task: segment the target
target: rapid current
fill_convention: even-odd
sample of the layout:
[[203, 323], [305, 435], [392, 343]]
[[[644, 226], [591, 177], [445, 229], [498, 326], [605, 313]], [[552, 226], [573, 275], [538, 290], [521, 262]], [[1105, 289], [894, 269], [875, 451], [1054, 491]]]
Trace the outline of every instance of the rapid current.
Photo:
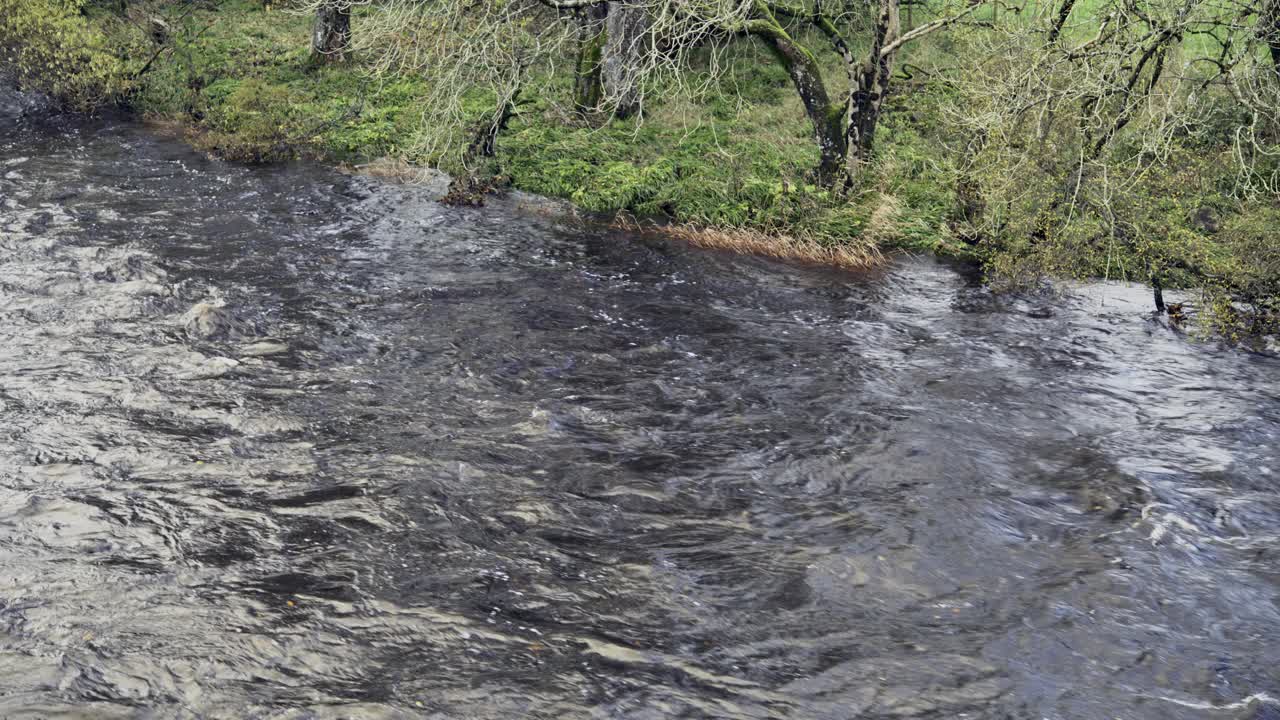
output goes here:
[[21, 97], [0, 98], [0, 718], [637, 718], [1280, 719], [1280, 359], [1207, 342], [1152, 320], [1142, 288], [1105, 283], [1047, 296], [993, 296], [962, 269], [906, 257], [875, 273], [853, 274], [705, 251], [567, 222], [516, 196], [473, 210], [440, 206], [431, 190], [301, 163], [257, 169], [219, 162], [125, 120], [37, 120]]

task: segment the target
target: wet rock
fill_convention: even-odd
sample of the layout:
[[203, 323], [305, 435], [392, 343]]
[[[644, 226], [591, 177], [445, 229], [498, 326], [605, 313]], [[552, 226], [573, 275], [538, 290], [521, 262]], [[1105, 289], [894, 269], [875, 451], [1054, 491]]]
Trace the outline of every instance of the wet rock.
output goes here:
[[480, 207], [484, 205], [486, 197], [494, 192], [496, 183], [493, 179], [468, 176], [459, 176], [450, 183], [448, 190], [440, 199], [442, 205]]
[[223, 307], [208, 303], [197, 303], [183, 317], [184, 326], [188, 337], [207, 339], [231, 339], [243, 337], [248, 334], [248, 326]]
[[210, 379], [224, 376], [240, 365], [237, 361], [230, 358], [220, 357], [212, 357], [204, 360], [179, 373], [178, 378], [191, 380], [200, 379]]
[[0, 70], [0, 125], [17, 124], [24, 120], [51, 111], [52, 103], [48, 98], [36, 93], [25, 92], [17, 89], [17, 84], [11, 76]]

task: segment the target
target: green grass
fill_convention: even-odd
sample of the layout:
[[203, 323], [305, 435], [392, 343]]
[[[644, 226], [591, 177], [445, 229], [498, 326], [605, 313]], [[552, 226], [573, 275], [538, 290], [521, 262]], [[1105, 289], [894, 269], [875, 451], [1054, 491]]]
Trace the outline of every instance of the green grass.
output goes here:
[[308, 49], [309, 18], [281, 10], [267, 11], [257, 2], [229, 2], [210, 12], [199, 12], [174, 21], [174, 48], [150, 72], [130, 102], [146, 117], [191, 123], [205, 132], [211, 148], [237, 159], [277, 160], [299, 155], [311, 155], [342, 161], [399, 155], [411, 145], [418, 126], [418, 104], [424, 89], [409, 76], [384, 83], [370, 82], [356, 66], [312, 66]]

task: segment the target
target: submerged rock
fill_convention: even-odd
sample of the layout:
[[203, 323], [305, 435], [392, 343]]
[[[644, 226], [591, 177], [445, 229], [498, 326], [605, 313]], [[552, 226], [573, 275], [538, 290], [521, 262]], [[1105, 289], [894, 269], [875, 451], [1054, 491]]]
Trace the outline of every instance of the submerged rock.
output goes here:
[[205, 339], [231, 339], [244, 337], [249, 334], [248, 325], [234, 316], [231, 312], [223, 307], [208, 303], [197, 303], [183, 317], [185, 330], [189, 337]]
[[212, 357], [190, 366], [178, 374], [178, 378], [187, 380], [210, 379], [224, 376], [237, 368], [241, 364], [234, 359], [223, 357]]
[[93, 279], [103, 282], [120, 283], [135, 281], [146, 281], [152, 283], [159, 283], [167, 279], [167, 274], [162, 270], [156, 267], [143, 256], [137, 254], [110, 260], [95, 268], [92, 274]]
[[241, 346], [240, 351], [241, 355], [249, 357], [259, 357], [279, 354], [287, 352], [289, 348], [287, 344], [271, 341], [262, 341]]
[[18, 89], [16, 81], [4, 69], [0, 69], [0, 126], [20, 124], [25, 120], [50, 112], [52, 108], [52, 104], [48, 97], [36, 93], [26, 92]]

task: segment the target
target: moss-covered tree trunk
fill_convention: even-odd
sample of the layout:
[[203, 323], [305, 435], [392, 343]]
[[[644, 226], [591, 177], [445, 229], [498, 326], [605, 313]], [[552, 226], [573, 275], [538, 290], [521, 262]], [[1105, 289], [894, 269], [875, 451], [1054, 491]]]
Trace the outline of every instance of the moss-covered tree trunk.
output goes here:
[[575, 67], [574, 104], [579, 113], [586, 115], [597, 112], [600, 108], [603, 97], [603, 69], [602, 56], [605, 43], [605, 16], [607, 9], [606, 4], [599, 4], [577, 10], [578, 22], [578, 46]]
[[349, 52], [351, 29], [350, 7], [345, 0], [333, 0], [320, 6], [317, 11], [312, 36], [312, 61], [316, 63], [332, 63], [345, 61]]
[[834, 182], [840, 171], [846, 148], [838, 120], [838, 114], [833, 113], [830, 98], [816, 61], [808, 51], [788, 38], [774, 38], [773, 47], [783, 62], [804, 106], [813, 128], [814, 137], [820, 153], [820, 161], [818, 171], [820, 183], [827, 184]]
[[638, 79], [645, 52], [645, 36], [648, 25], [648, 18], [644, 7], [629, 0], [613, 0], [607, 5], [606, 34], [602, 63], [605, 93], [612, 102], [615, 115], [623, 119], [640, 111], [641, 94]]
[[829, 185], [836, 182], [840, 174], [846, 151], [845, 134], [841, 124], [841, 113], [833, 107], [818, 62], [811, 52], [793, 40], [764, 3], [757, 4], [762, 17], [748, 24], [748, 32], [765, 40], [788, 73], [811, 122], [814, 136], [820, 155], [818, 179], [821, 184]]

